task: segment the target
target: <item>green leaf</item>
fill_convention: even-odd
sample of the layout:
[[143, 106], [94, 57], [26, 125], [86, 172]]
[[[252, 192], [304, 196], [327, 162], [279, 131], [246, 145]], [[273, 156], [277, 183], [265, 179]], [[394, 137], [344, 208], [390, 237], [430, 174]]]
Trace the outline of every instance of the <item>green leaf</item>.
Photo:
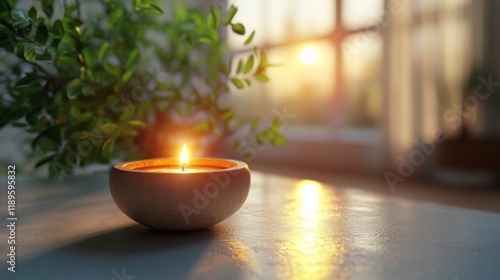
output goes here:
[[18, 44], [15, 51], [16, 51], [16, 56], [22, 59], [24, 59], [24, 44]]
[[195, 126], [194, 126], [193, 130], [199, 132], [206, 132], [210, 131], [210, 122], [209, 120], [205, 120], [199, 123]]
[[146, 10], [156, 14], [163, 14], [163, 10], [158, 6], [154, 4], [150, 4], [148, 8], [144, 9]]
[[275, 132], [274, 137], [272, 140], [272, 142], [273, 144], [278, 146], [287, 144], [288, 142], [288, 140], [282, 135]]
[[120, 67], [108, 63], [104, 63], [103, 66], [106, 71], [111, 74], [117, 78], [120, 78], [121, 72]]
[[238, 9], [233, 5], [232, 4], [228, 10], [227, 16], [224, 22], [224, 25], [229, 25], [234, 17]]
[[38, 94], [42, 92], [43, 92], [43, 88], [39, 85], [25, 85], [21, 86], [17, 86], [15, 87], [15, 91], [25, 95]]
[[69, 173], [70, 171], [71, 173], [71, 166], [65, 164], [65, 160], [60, 158], [61, 157], [56, 157], [56, 158], [51, 161], [50, 160], [49, 169], [49, 177], [53, 178], [55, 177], [62, 178], [62, 174], [65, 172]]
[[260, 54], [260, 58], [261, 56], [260, 61], [259, 68], [260, 68], [264, 69], [268, 67], [268, 63], [267, 56], [265, 52], [266, 51], [261, 51]]
[[52, 155], [47, 156], [38, 161], [35, 165], [35, 168], [39, 167], [49, 162], [56, 157], [56, 154], [52, 154]]
[[37, 17], [37, 10], [33, 7], [31, 7], [28, 13], [28, 15], [31, 19], [31, 20], [35, 21]]
[[68, 5], [65, 11], [64, 16], [67, 17], [71, 17], [71, 14], [78, 8], [79, 4], [78, 3], [75, 3]]
[[11, 9], [11, 17], [14, 22], [22, 22], [29, 21], [29, 19], [22, 11], [13, 9], [12, 11]]
[[119, 136], [130, 136], [134, 137], [138, 135], [139, 133], [134, 129], [127, 128], [123, 129], [120, 133], [122, 134]]
[[232, 27], [233, 32], [234, 32], [240, 35], [244, 35], [245, 33], [245, 29], [244, 25], [240, 23], [235, 23], [237, 24], [233, 24]]
[[74, 99], [78, 97], [78, 96], [81, 92], [82, 86], [82, 82], [78, 79], [73, 79], [68, 85], [66, 90], [66, 94], [69, 99]]
[[245, 65], [244, 73], [246, 74], [247, 73], [251, 71], [253, 66], [254, 60], [253, 54], [252, 56], [251, 54], [247, 61]]
[[13, 29], [12, 31], [11, 27], [9, 27], [4, 24], [0, 23], [0, 34], [4, 33], [7, 34], [12, 33]]
[[42, 2], [42, 8], [44, 12], [49, 18], [52, 17], [54, 11], [53, 0], [45, 0], [40, 2]]
[[149, 6], [149, 5], [151, 1], [152, 0], [134, 0], [134, 7], [136, 11], [139, 11], [145, 7]]
[[73, 140], [80, 140], [88, 138], [88, 134], [87, 133], [82, 131], [77, 131], [79, 132], [72, 133], [69, 138]]
[[278, 118], [277, 118], [273, 120], [272, 125], [272, 129], [276, 131], [277, 131], [281, 128], [282, 124], [281, 120]]
[[34, 77], [30, 76], [25, 76], [27, 77], [22, 78], [16, 82], [15, 87], [26, 85], [38, 85], [38, 79]]
[[245, 40], [244, 45], [247, 45], [251, 43], [253, 39], [255, 34], [255, 30], [253, 31], [252, 32], [249, 37]]
[[29, 109], [30, 108], [22, 106], [24, 107], [17, 107], [15, 111], [14, 110], [10, 116], [11, 120], [17, 120], [21, 118], [26, 115], [29, 111]]
[[79, 119], [80, 122], [87, 122], [91, 120], [93, 116], [93, 113], [91, 112], [86, 112], [82, 114]]
[[14, 53], [15, 49], [14, 50], [15, 44], [15, 42], [13, 38], [9, 35], [4, 35], [6, 36], [0, 36], [0, 46], [8, 52]]
[[84, 62], [87, 67], [92, 67], [96, 64], [95, 53], [87, 47], [82, 49], [82, 53]]
[[35, 45], [31, 44], [25, 44], [24, 51], [24, 57], [26, 61], [30, 62], [34, 62], [36, 59], [36, 49]]
[[236, 78], [231, 78], [231, 82], [239, 89], [242, 89], [244, 86], [243, 82], [240, 79]]
[[110, 13], [108, 21], [108, 25], [111, 29], [120, 19], [122, 19], [124, 14], [124, 10], [120, 8], [119, 9], [115, 9]]
[[257, 136], [257, 142], [259, 145], [263, 145], [267, 143], [272, 140], [274, 134], [273, 132], [269, 130], [267, 130], [260, 132]]
[[259, 81], [264, 83], [269, 81], [269, 78], [263, 74], [261, 73], [257, 73], [253, 75], [255, 76], [254, 77]]
[[78, 119], [81, 115], [81, 113], [80, 106], [79, 107], [77, 103], [73, 104], [70, 108], [70, 113], [71, 117], [72, 117], [76, 119]]
[[69, 33], [65, 33], [59, 43], [58, 47], [58, 51], [62, 52], [63, 53], [73, 52], [76, 51], [76, 42], [73, 36]]
[[55, 38], [61, 38], [64, 34], [64, 28], [62, 22], [60, 20], [56, 20], [53, 25], [53, 29], [52, 31]]
[[56, 63], [59, 65], [78, 65], [79, 63], [80, 62], [76, 59], [74, 57], [61, 54], [59, 55], [58, 55], [56, 59]]
[[232, 111], [226, 112], [228, 113], [223, 114], [221, 118], [226, 121], [228, 121], [234, 118], [236, 114], [236, 112], [231, 110]]
[[32, 110], [25, 115], [25, 119], [27, 123], [33, 127], [37, 126], [39, 123], [39, 117], [41, 113], [41, 111], [43, 107], [38, 107], [33, 110]]
[[10, 117], [11, 113], [11, 111], [7, 109], [3, 110], [2, 110], [0, 114], [0, 128], [4, 127], [6, 125], [11, 122], [12, 122], [13, 119]]
[[137, 60], [139, 53], [137, 49], [135, 49], [131, 51], [128, 57], [126, 62], [125, 67], [127, 69], [131, 68], [131, 67]]
[[178, 1], [174, 1], [174, 17], [176, 20], [176, 21], [181, 23], [186, 21], [187, 19], [188, 14], [187, 7], [183, 4]]
[[131, 120], [130, 122], [129, 120], [129, 125], [134, 126], [145, 128], [146, 126], [147, 125], [143, 122], [138, 120]]
[[132, 68], [126, 71], [123, 75], [121, 79], [122, 82], [124, 83], [128, 82], [133, 75], [135, 71], [135, 67], [133, 68]]
[[212, 24], [212, 28], [214, 29], [218, 29], [220, 27], [221, 21], [221, 16], [219, 10], [216, 9], [212, 7], [211, 10]]
[[213, 43], [214, 41], [211, 37], [205, 36], [204, 36], [200, 38], [199, 37], [198, 42], [203, 43]]
[[48, 38], [48, 31], [47, 27], [43, 24], [39, 26], [38, 27], [36, 33], [35, 40], [40, 44], [44, 46]]
[[242, 72], [241, 71], [243, 70], [243, 60], [239, 60], [239, 61], [236, 73], [238, 74]]
[[98, 56], [98, 60], [101, 64], [102, 63], [105, 55], [110, 46], [108, 42], [106, 42], [102, 45], [101, 45]]
[[251, 126], [250, 127], [252, 132], [255, 132], [257, 129], [259, 125], [259, 120], [258, 118], [254, 118], [251, 123]]
[[36, 143], [38, 147], [40, 147], [44, 152], [51, 151], [57, 151], [59, 147], [58, 143], [46, 136], [41, 136]]

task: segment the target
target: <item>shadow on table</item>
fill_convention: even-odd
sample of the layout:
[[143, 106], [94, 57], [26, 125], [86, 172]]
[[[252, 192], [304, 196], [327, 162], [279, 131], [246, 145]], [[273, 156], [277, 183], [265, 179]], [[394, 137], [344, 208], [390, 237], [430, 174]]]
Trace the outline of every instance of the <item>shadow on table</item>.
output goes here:
[[202, 249], [214, 238], [214, 234], [209, 229], [185, 232], [169, 232], [156, 230], [137, 224], [101, 234], [79, 241], [66, 247], [65, 250], [81, 254], [107, 254], [116, 255], [125, 254], [144, 253], [154, 251], [163, 251], [190, 246], [194, 246]]
[[[21, 212], [24, 217], [34, 214], [40, 214], [41, 211], [49, 211], [55, 207], [64, 207], [65, 211], [69, 211], [82, 208], [82, 203], [89, 204], [83, 197], [93, 197], [92, 202], [96, 204], [101, 201], [108, 199], [109, 192], [108, 187], [107, 176], [81, 176], [74, 175], [65, 177], [63, 181], [59, 181], [55, 178], [37, 177], [25, 177], [25, 179], [19, 181], [22, 188], [18, 188], [18, 193], [22, 198], [23, 202]], [[75, 201], [79, 198], [79, 202]]]
[[166, 232], [154, 230], [140, 225], [132, 225], [89, 237], [34, 257], [28, 261], [19, 264], [19, 269], [13, 279], [29, 279], [35, 275], [43, 275], [47, 278], [38, 279], [132, 279], [135, 275], [137, 279], [176, 279], [189, 277], [192, 273], [200, 259], [205, 253], [209, 244], [216, 238], [211, 230], [203, 230], [188, 232]]

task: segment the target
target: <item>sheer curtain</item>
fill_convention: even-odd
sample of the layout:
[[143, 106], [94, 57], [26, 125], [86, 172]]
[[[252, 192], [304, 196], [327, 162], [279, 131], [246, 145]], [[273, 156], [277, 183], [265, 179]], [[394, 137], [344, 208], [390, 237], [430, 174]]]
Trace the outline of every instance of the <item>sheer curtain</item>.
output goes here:
[[434, 141], [441, 135], [451, 136], [456, 133], [444, 113], [455, 104], [462, 104], [463, 85], [469, 74], [473, 65], [473, 16], [480, 1], [461, 0], [431, 1], [385, 1], [390, 22], [382, 31], [385, 41], [383, 95], [383, 111], [382, 128], [384, 137], [385, 167], [395, 168], [400, 163], [398, 157], [404, 157], [415, 148], [418, 140]]

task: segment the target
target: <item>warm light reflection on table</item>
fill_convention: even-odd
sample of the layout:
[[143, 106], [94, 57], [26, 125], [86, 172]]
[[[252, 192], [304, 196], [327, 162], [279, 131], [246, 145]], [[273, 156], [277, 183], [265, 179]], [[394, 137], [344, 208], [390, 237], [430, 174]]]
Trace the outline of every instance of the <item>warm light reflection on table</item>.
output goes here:
[[[286, 237], [285, 241], [278, 249], [283, 259], [281, 264], [280, 277], [288, 279], [326, 279], [336, 270], [340, 269], [344, 259], [344, 249], [341, 243], [341, 238], [335, 238], [323, 222], [327, 220], [335, 219], [339, 220], [341, 217], [338, 206], [336, 197], [328, 196], [325, 192], [324, 187], [318, 182], [310, 180], [301, 180], [296, 185], [291, 198], [292, 202], [287, 209], [284, 220], [290, 222], [292, 230], [286, 233]], [[332, 211], [323, 211], [326, 209], [332, 209]]]

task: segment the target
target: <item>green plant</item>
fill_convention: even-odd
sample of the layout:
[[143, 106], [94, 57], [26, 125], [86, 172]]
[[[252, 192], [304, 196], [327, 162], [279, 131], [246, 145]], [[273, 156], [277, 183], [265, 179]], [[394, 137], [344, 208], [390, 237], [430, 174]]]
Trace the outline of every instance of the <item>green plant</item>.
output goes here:
[[[242, 125], [229, 105], [223, 102], [229, 91], [228, 80], [237, 88], [249, 87], [252, 80], [267, 82], [266, 69], [268, 65], [265, 52], [256, 48], [231, 71], [221, 35], [224, 27], [229, 26], [231, 31], [243, 36], [246, 32], [243, 24], [232, 22], [238, 8], [231, 6], [223, 19], [220, 10], [212, 8], [206, 17], [202, 11], [177, 2], [172, 5], [170, 18], [164, 15], [162, 9], [149, 0], [122, 1], [116, 0], [102, 0], [83, 5], [79, 0], [59, 2], [44, 0], [35, 2], [27, 13], [16, 8], [17, 0], [0, 1], [0, 91], [0, 127], [10, 125], [23, 128], [33, 136], [31, 144], [34, 153], [41, 156], [36, 166], [48, 164], [51, 177], [72, 172], [74, 168], [94, 163], [108, 163], [115, 158], [129, 159], [173, 154], [173, 145], [178, 145], [179, 137], [206, 143], [205, 150], [214, 150], [226, 143]], [[257, 138], [259, 146], [269, 142], [279, 144], [285, 141], [275, 125], [258, 132]], [[245, 44], [251, 43], [254, 31], [247, 38]], [[251, 122], [252, 131], [256, 131], [256, 121]]]

